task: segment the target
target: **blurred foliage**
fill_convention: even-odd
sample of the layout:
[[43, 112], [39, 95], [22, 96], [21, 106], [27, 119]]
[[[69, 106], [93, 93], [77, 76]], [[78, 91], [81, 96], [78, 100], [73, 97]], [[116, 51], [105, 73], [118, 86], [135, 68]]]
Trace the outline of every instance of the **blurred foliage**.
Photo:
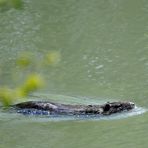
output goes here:
[[[53, 51], [41, 56], [43, 57], [39, 61], [37, 56], [36, 58], [38, 59], [35, 61], [34, 61], [35, 59], [31, 53], [27, 52], [20, 54], [18, 58], [16, 60], [16, 66], [19, 66], [19, 73], [24, 75], [22, 76], [27, 78], [17, 87], [12, 89], [6, 86], [1, 86], [0, 89], [0, 102], [2, 102], [4, 106], [8, 106], [12, 104], [14, 102], [28, 97], [30, 93], [36, 91], [46, 85], [45, 84], [44, 76], [33, 71], [32, 67], [36, 67], [36, 65], [41, 64], [42, 67], [37, 67], [40, 68], [44, 68], [44, 66], [56, 64], [60, 59], [60, 53], [58, 52]], [[27, 72], [28, 73], [24, 73], [24, 67]], [[31, 70], [28, 68], [31, 67]], [[13, 73], [12, 74], [13, 76]]]
[[13, 8], [18, 9], [22, 8], [22, 0], [9, 0], [10, 2], [9, 1], [10, 5], [12, 5]]
[[[15, 101], [19, 99], [27, 98], [28, 95], [33, 92], [44, 86], [44, 79], [42, 74], [42, 76], [37, 73], [36, 71], [39, 71], [39, 69], [45, 68], [45, 67], [50, 65], [54, 65], [58, 63], [60, 59], [60, 53], [55, 51], [51, 51], [47, 53], [42, 55], [41, 58], [35, 55], [35, 57], [32, 53], [28, 52], [22, 52], [16, 60], [16, 67], [18, 67], [19, 71], [19, 73], [23, 75], [23, 77], [27, 77], [26, 78], [17, 88], [10, 88], [6, 85], [7, 86], [0, 86], [0, 102], [2, 102], [4, 106], [8, 106], [12, 104]], [[17, 9], [21, 9], [23, 5], [23, 4], [22, 0], [0, 0], [0, 8], [1, 8], [5, 10], [12, 8]], [[13, 71], [8, 71], [12, 74], [11, 75], [17, 78], [19, 76], [16, 76], [15, 72], [15, 68]]]
[[42, 77], [36, 74], [31, 74], [33, 75], [29, 75], [24, 84], [18, 88], [15, 89], [11, 89], [5, 86], [0, 88], [0, 101], [5, 105], [3, 106], [8, 106], [12, 104], [12, 103], [18, 99], [23, 99], [23, 98], [28, 96], [31, 92], [35, 91], [43, 86], [43, 81]]
[[0, 7], [5, 7], [7, 4], [7, 0], [0, 0]]
[[7, 8], [5, 7], [9, 8], [13, 8], [18, 9], [22, 8], [23, 4], [22, 0], [0, 0], [0, 7], [5, 8], [3, 7]]
[[51, 51], [53, 52], [48, 52], [45, 56], [44, 60], [44, 64], [48, 65], [52, 64], [50, 65], [57, 64], [60, 60], [60, 53], [59, 52]]
[[26, 80], [25, 82], [20, 89], [21, 95], [22, 96], [26, 97], [27, 95], [34, 91], [35, 91], [44, 86], [44, 81], [42, 77], [40, 75], [36, 74], [30, 74]]
[[32, 55], [30, 53], [26, 52], [25, 52], [21, 54], [16, 61], [16, 63], [19, 67], [24, 68], [28, 67], [31, 63], [32, 59], [31, 60]]
[[5, 87], [1, 87], [0, 90], [0, 101], [2, 102], [4, 106], [10, 106], [8, 105], [12, 104], [13, 101], [15, 101], [16, 95], [15, 90], [10, 89], [4, 86]]

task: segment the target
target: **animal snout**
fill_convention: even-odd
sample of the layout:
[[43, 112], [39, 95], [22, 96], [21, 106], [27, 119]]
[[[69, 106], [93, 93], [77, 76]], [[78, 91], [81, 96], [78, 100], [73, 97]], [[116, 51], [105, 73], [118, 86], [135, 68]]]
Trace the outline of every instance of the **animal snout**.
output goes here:
[[133, 108], [135, 107], [135, 103], [131, 102], [129, 102], [129, 103], [132, 109]]

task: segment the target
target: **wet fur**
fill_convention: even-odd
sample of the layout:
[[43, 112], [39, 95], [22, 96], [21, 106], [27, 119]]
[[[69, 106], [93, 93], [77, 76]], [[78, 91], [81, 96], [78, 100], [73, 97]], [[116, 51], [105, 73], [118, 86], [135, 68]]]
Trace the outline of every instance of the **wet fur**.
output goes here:
[[28, 110], [28, 114], [35, 110], [37, 111], [44, 112], [49, 112], [49, 114], [55, 114], [62, 115], [60, 114], [69, 115], [69, 114], [76, 115], [88, 115], [97, 114], [104, 115], [108, 115], [121, 112], [123, 111], [127, 111], [133, 109], [135, 106], [135, 104], [131, 102], [108, 102], [104, 104], [100, 105], [75, 105], [63, 104], [50, 102], [38, 101], [30, 101], [26, 102], [20, 103], [13, 105], [14, 106], [12, 107], [21, 112], [21, 110]]

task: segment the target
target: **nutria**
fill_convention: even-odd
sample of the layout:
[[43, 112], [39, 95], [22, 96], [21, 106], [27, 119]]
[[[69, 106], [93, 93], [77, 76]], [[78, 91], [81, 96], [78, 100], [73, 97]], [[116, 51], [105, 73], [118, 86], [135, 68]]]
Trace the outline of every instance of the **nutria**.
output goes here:
[[135, 104], [131, 102], [108, 102], [104, 104], [100, 105], [77, 105], [63, 104], [50, 102], [44, 101], [27, 101], [29, 102], [24, 102], [13, 105], [13, 109], [14, 108], [20, 113], [35, 114], [40, 112], [41, 114], [45, 112], [51, 115], [55, 114], [58, 115], [98, 115], [96, 114], [105, 115], [110, 115], [116, 113], [118, 113], [124, 111], [128, 111], [134, 108], [135, 106]]

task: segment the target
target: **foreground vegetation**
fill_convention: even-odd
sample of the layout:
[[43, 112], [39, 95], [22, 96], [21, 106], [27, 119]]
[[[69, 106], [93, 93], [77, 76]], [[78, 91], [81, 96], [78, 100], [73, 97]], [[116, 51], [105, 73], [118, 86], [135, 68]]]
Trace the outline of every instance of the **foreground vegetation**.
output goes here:
[[[32, 60], [34, 60], [33, 55], [30, 54], [32, 53], [24, 53], [17, 58], [15, 63], [19, 68], [19, 73], [25, 73], [25, 80], [19, 84], [19, 86], [12, 89], [7, 86], [0, 86], [0, 102], [2, 102], [4, 106], [8, 106], [12, 104], [14, 102], [18, 100], [27, 98], [31, 93], [36, 91], [46, 85], [45, 84], [44, 76], [43, 74], [39, 74], [36, 72], [32, 70], [31, 69], [30, 71], [31, 67], [36, 67], [37, 64], [41, 65], [37, 68], [46, 68], [46, 66], [50, 66], [55, 64], [59, 61], [60, 57], [60, 54], [57, 52], [53, 51], [51, 52], [50, 52], [45, 55], [43, 55], [43, 58], [37, 63]], [[27, 71], [27, 73], [24, 72]]]

